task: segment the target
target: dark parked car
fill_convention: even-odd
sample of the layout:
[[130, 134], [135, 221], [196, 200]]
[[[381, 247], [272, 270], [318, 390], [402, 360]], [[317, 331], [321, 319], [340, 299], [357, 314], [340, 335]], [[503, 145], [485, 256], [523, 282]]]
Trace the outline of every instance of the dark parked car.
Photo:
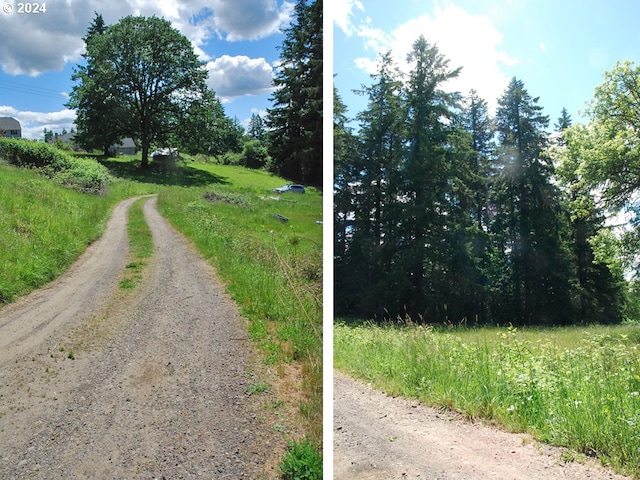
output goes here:
[[282, 187], [274, 189], [273, 191], [279, 194], [287, 192], [301, 193], [305, 193], [305, 187], [301, 185], [295, 184], [287, 184]]

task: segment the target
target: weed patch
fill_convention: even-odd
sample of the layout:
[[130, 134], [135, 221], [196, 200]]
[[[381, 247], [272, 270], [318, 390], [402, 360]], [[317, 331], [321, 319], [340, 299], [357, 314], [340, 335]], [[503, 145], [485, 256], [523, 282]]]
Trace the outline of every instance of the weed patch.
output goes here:
[[312, 444], [307, 439], [300, 442], [291, 442], [287, 451], [280, 465], [284, 480], [318, 480], [322, 479], [322, 458]]

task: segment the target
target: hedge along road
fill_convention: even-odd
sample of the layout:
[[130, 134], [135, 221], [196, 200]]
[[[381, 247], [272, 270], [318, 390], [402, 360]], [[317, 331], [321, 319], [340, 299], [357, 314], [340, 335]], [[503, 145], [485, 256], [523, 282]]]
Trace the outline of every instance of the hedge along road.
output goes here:
[[196, 476], [225, 479], [277, 477], [277, 461], [284, 450], [283, 441], [263, 417], [260, 400], [245, 394], [249, 385], [260, 382], [253, 370], [258, 363], [247, 337], [247, 326], [210, 266], [191, 247], [157, 211], [155, 196], [144, 202], [144, 215], [153, 233], [154, 255], [144, 270], [144, 279], [132, 292], [118, 288], [128, 260], [127, 211], [136, 198], [124, 201], [115, 208], [101, 239], [90, 246], [64, 277], [0, 310], [0, 478], [180, 478]]

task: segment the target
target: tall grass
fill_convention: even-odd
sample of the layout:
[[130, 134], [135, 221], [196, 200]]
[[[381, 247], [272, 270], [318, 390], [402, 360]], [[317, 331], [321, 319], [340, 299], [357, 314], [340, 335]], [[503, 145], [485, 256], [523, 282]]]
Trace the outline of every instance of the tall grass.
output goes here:
[[637, 332], [629, 327], [603, 333], [601, 329], [565, 329], [557, 336], [548, 331], [524, 333], [514, 328], [492, 329], [481, 334], [461, 332], [451, 333], [413, 325], [404, 326], [350, 325], [339, 323], [334, 328], [334, 354], [336, 367], [368, 380], [389, 393], [418, 398], [428, 404], [453, 408], [472, 418], [481, 418], [502, 424], [513, 431], [526, 431], [545, 442], [566, 447], [585, 454], [598, 456], [602, 462], [640, 478], [640, 349]]
[[0, 164], [0, 304], [12, 301], [17, 297], [43, 285], [62, 273], [88, 245], [99, 237], [108, 218], [111, 205], [105, 198], [87, 195], [58, 186], [31, 171]]
[[302, 365], [304, 398], [299, 407], [310, 440], [319, 448], [322, 436], [322, 227], [315, 222], [322, 218], [322, 199], [318, 192], [311, 190], [306, 194], [279, 197], [271, 192], [272, 188], [282, 185], [282, 180], [262, 172], [215, 165], [199, 164], [194, 167], [212, 172], [224, 181], [201, 188], [170, 188], [160, 190], [158, 209], [177, 228], [194, 241], [202, 253], [214, 264], [243, 313], [251, 322], [250, 335], [266, 353], [268, 362], [281, 369], [285, 364], [296, 363]]

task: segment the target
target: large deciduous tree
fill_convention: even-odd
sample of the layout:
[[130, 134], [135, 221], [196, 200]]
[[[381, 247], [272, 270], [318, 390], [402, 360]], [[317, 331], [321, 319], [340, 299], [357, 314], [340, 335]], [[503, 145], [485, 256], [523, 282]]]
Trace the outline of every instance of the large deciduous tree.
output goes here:
[[295, 9], [295, 20], [285, 32], [286, 36], [280, 49], [280, 65], [274, 79], [275, 91], [272, 96], [273, 107], [269, 109], [266, 122], [269, 129], [269, 151], [273, 159], [273, 169], [275, 173], [296, 181], [318, 186], [322, 186], [322, 119], [323, 99], [322, 78], [323, 69], [322, 30], [322, 0], [298, 0]]
[[[201, 101], [206, 95], [205, 81], [207, 74], [203, 63], [197, 57], [189, 40], [164, 19], [156, 17], [129, 16], [122, 19], [116, 24], [95, 33], [91, 32], [85, 37], [87, 67], [79, 67], [74, 79], [81, 82], [72, 91], [69, 106], [77, 109], [79, 135], [100, 135], [96, 131], [107, 129], [119, 137], [124, 134], [132, 136], [140, 145], [142, 153], [142, 168], [147, 168], [150, 146], [154, 143], [162, 144], [168, 139], [170, 131], [175, 128], [185, 110], [185, 105]], [[100, 113], [104, 113], [101, 124], [99, 119]], [[103, 109], [95, 109], [105, 104]]]

